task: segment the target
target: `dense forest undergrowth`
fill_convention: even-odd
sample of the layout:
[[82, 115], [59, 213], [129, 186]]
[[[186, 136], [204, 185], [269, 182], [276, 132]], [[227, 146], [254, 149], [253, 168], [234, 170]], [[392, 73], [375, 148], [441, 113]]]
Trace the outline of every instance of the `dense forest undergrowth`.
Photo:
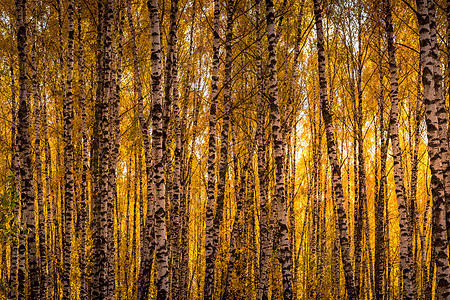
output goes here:
[[0, 293], [2, 299], [422, 299], [450, 299], [449, 249], [450, 229], [449, 93], [450, 85], [450, 0], [133, 0], [1, 0], [0, 9]]

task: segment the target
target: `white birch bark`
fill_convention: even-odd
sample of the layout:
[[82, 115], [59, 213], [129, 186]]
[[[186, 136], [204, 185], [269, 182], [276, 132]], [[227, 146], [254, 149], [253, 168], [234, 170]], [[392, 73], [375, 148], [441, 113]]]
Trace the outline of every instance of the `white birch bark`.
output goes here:
[[275, 172], [275, 199], [278, 215], [278, 231], [276, 237], [278, 249], [278, 258], [282, 268], [283, 288], [283, 295], [285, 299], [290, 299], [293, 297], [292, 286], [292, 255], [290, 247], [288, 230], [287, 225], [287, 211], [283, 168], [284, 156], [283, 143], [281, 133], [280, 117], [278, 95], [276, 38], [275, 31], [275, 14], [273, 0], [266, 0], [266, 14], [269, 58], [268, 70], [269, 88], [269, 94], [270, 112], [272, 123], [272, 128], [274, 148]]
[[152, 156], [154, 161], [153, 166], [153, 176], [155, 188], [155, 209], [154, 213], [155, 225], [157, 279], [157, 299], [169, 299], [169, 274], [168, 257], [169, 259], [166, 237], [166, 227], [165, 220], [166, 216], [165, 205], [165, 192], [163, 154], [162, 126], [163, 120], [161, 81], [161, 55], [160, 32], [160, 25], [158, 7], [158, 0], [152, 0], [147, 2], [150, 19], [151, 43], [151, 67], [152, 89]]
[[337, 157], [334, 138], [332, 114], [329, 106], [327, 92], [327, 85], [324, 46], [324, 41], [322, 21], [322, 10], [320, 0], [314, 0], [314, 12], [317, 36], [318, 58], [320, 93], [322, 115], [324, 120], [326, 133], [328, 155], [332, 171], [332, 184], [336, 200], [339, 229], [339, 236], [340, 240], [344, 273], [347, 291], [349, 299], [359, 299], [354, 283], [353, 272], [350, 251], [350, 245], [348, 237], [348, 233], [347, 218], [345, 210], [340, 166]]
[[35, 214], [34, 210], [35, 200], [33, 189], [33, 176], [31, 150], [31, 145], [29, 135], [29, 110], [27, 98], [27, 70], [26, 66], [27, 44], [26, 16], [27, 0], [16, 0], [17, 41], [19, 70], [19, 107], [17, 119], [18, 123], [17, 134], [18, 151], [20, 160], [21, 208], [21, 224], [23, 229], [19, 235], [19, 249], [18, 274], [17, 278], [18, 284], [18, 299], [27, 299], [26, 290], [26, 273], [28, 270], [28, 294], [31, 299], [39, 299], [39, 273], [36, 249]]
[[206, 268], [204, 290], [204, 300], [212, 299], [214, 287], [214, 269], [216, 257], [217, 247], [216, 238], [214, 236], [215, 232], [213, 232], [214, 224], [214, 206], [216, 201], [215, 196], [215, 183], [216, 135], [216, 117], [218, 98], [218, 84], [219, 76], [218, 72], [219, 64], [219, 47], [220, 43], [219, 30], [220, 6], [220, 0], [214, 0], [214, 16], [213, 39], [213, 54], [211, 88], [211, 102], [209, 120], [208, 160], [208, 179], [207, 194], [206, 217], [206, 242], [205, 246]]
[[[433, 40], [429, 8], [433, 6], [428, 0], [416, 0], [418, 14], [417, 15], [419, 26], [420, 57], [422, 68], [422, 77], [425, 111], [425, 118], [427, 127], [428, 147], [428, 154], [430, 159], [431, 179], [431, 186], [433, 202], [433, 224], [432, 233], [436, 255], [436, 296], [440, 299], [446, 299], [450, 297], [450, 284], [448, 254], [448, 241], [445, 217], [445, 205], [446, 197], [445, 190], [444, 171], [443, 167], [446, 157], [442, 157], [442, 152], [441, 137], [439, 133], [440, 122], [439, 117], [441, 113], [444, 109], [440, 100], [439, 87], [436, 87], [435, 76], [435, 68], [438, 62], [437, 52], [433, 51], [433, 45], [436, 46], [436, 42], [431, 40]], [[430, 14], [434, 15], [434, 11]]]
[[73, 22], [74, 14], [74, 4], [73, 0], [69, 0], [68, 5], [68, 38], [67, 71], [66, 94], [64, 100], [64, 107], [63, 111], [64, 123], [64, 172], [65, 176], [64, 181], [65, 182], [64, 189], [64, 220], [63, 251], [64, 255], [63, 288], [63, 299], [67, 300], [71, 298], [71, 286], [70, 282], [71, 266], [72, 223], [74, 188], [73, 168], [74, 158], [72, 134], [73, 128], [72, 122], [74, 114], [73, 107], [73, 59], [74, 37], [74, 26]]

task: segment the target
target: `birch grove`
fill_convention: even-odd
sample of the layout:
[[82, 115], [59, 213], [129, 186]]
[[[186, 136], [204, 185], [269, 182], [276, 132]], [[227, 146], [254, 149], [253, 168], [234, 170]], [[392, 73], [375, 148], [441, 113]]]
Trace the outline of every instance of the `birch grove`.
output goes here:
[[450, 95], [450, 1], [438, 0], [276, 0], [147, 0], [38, 0], [5, 0], [0, 3], [0, 181], [0, 299], [13, 299], [378, 299], [450, 299], [449, 243], [450, 223], [449, 99]]

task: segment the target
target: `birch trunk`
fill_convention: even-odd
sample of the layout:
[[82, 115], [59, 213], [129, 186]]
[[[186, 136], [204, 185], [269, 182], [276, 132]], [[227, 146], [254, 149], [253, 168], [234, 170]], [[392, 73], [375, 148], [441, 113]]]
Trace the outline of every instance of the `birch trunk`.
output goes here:
[[429, 10], [432, 4], [425, 0], [416, 0], [417, 8], [418, 11], [417, 16], [419, 25], [420, 57], [422, 68], [422, 77], [425, 111], [425, 118], [427, 127], [428, 147], [428, 153], [430, 160], [431, 178], [431, 187], [433, 199], [433, 223], [437, 222], [432, 228], [436, 255], [436, 296], [440, 299], [445, 299], [450, 297], [450, 280], [448, 272], [449, 268], [448, 255], [448, 244], [447, 231], [445, 217], [445, 200], [446, 202], [443, 162], [446, 158], [441, 156], [441, 138], [439, 134], [439, 116], [440, 112], [445, 111], [439, 93], [435, 93], [438, 89], [434, 80], [435, 74], [435, 67], [438, 61], [437, 53], [433, 51], [432, 46], [437, 44], [433, 40], [431, 25], [430, 14]]
[[153, 166], [153, 178], [155, 186], [155, 210], [154, 214], [155, 224], [156, 252], [157, 278], [157, 299], [169, 299], [169, 294], [168, 253], [166, 237], [166, 229], [165, 220], [166, 212], [164, 175], [162, 127], [163, 119], [161, 84], [161, 56], [160, 33], [160, 26], [158, 8], [158, 0], [152, 0], [147, 2], [150, 17], [151, 45], [151, 67], [152, 89], [152, 156], [154, 161]]
[[113, 115], [113, 109], [110, 105], [114, 99], [114, 91], [113, 68], [112, 61], [113, 59], [112, 42], [114, 15], [112, 0], [106, 1], [104, 29], [105, 34], [104, 49], [104, 69], [103, 74], [104, 78], [103, 85], [104, 90], [103, 95], [103, 102], [106, 108], [105, 110], [102, 110], [102, 129], [103, 133], [102, 154], [102, 176], [107, 183], [102, 187], [107, 187], [104, 191], [104, 202], [106, 199], [106, 227], [105, 233], [107, 254], [106, 259], [108, 271], [107, 276], [107, 293], [106, 295], [107, 299], [112, 299], [114, 294], [114, 283], [115, 279], [114, 268], [114, 251], [115, 253], [113, 231], [114, 233], [114, 187], [113, 183], [110, 179], [110, 167], [111, 159], [110, 155], [111, 145], [111, 141], [114, 137], [114, 133], [112, 130], [112, 124], [111, 120]]
[[175, 121], [173, 126], [175, 135], [174, 164], [173, 173], [172, 196], [171, 231], [173, 235], [172, 251], [173, 267], [174, 265], [172, 278], [173, 286], [173, 292], [171, 293], [173, 298], [177, 299], [182, 297], [181, 288], [181, 264], [183, 252], [181, 250], [183, 245], [187, 241], [180, 240], [181, 236], [180, 226], [184, 226], [181, 222], [182, 213], [185, 209], [181, 210], [180, 196], [181, 186], [181, 167], [182, 151], [180, 111], [179, 107], [178, 60], [177, 31], [178, 9], [178, 0], [172, 0], [170, 20], [172, 29], [170, 33], [174, 37], [172, 42], [174, 48], [172, 60], [172, 98], [172, 108]]
[[[29, 137], [29, 111], [27, 97], [27, 91], [26, 48], [27, 50], [26, 14], [27, 0], [16, 0], [17, 43], [18, 51], [19, 73], [19, 107], [17, 119], [18, 123], [17, 139], [20, 162], [21, 204], [21, 224], [24, 229], [19, 235], [19, 242], [18, 285], [18, 295], [19, 299], [27, 299], [26, 290], [31, 299], [38, 299], [39, 295], [39, 274], [36, 248], [35, 215], [34, 209], [35, 203], [33, 188], [33, 176], [31, 150], [31, 145]], [[28, 261], [28, 285], [25, 280], [26, 267]]]
[[[363, 102], [362, 77], [363, 60], [362, 59], [363, 52], [362, 47], [361, 33], [362, 29], [361, 18], [361, 5], [358, 5], [358, 48], [356, 68], [357, 74], [356, 82], [357, 88], [357, 94], [358, 104], [356, 109], [357, 115], [356, 119], [357, 127], [358, 157], [358, 197], [359, 201], [358, 214], [358, 233], [360, 238], [360, 242], [359, 246], [360, 250], [360, 255], [359, 259], [361, 262], [362, 248], [363, 248], [362, 239], [364, 216], [364, 209], [367, 200], [366, 189], [365, 161], [364, 154], [363, 123], [362, 111], [363, 107], [362, 102]], [[356, 286], [357, 293], [360, 293], [359, 276], [355, 276]], [[359, 267], [358, 265], [355, 273], [359, 273]]]
[[63, 244], [64, 262], [63, 285], [63, 300], [67, 300], [71, 298], [70, 282], [71, 266], [71, 254], [72, 232], [72, 222], [74, 187], [73, 167], [74, 155], [72, 135], [73, 126], [72, 123], [74, 113], [73, 110], [73, 58], [74, 36], [74, 26], [73, 22], [74, 8], [73, 0], [69, 0], [68, 5], [68, 44], [67, 67], [67, 73], [66, 94], [64, 100], [64, 108], [63, 112], [64, 120], [64, 172], [65, 176], [64, 181], [65, 182], [64, 189], [64, 222], [64, 235]]
[[[192, 4], [191, 24], [190, 24], [188, 56], [187, 66], [184, 89], [184, 94], [181, 103], [180, 121], [181, 137], [181, 146], [180, 185], [180, 207], [181, 229], [181, 241], [188, 241], [189, 219], [190, 212], [189, 209], [188, 193], [190, 186], [190, 179], [192, 168], [193, 155], [189, 155], [188, 149], [187, 136], [187, 115], [188, 117], [187, 108], [189, 102], [190, 94], [192, 70], [193, 42], [193, 36], [195, 28], [196, 4], [196, 0], [194, 0]], [[180, 250], [181, 254], [179, 269], [180, 275], [180, 297], [184, 298], [188, 297], [189, 254], [189, 243], [182, 242]], [[194, 94], [193, 103], [194, 107], [192, 128], [193, 132], [191, 141], [195, 141], [197, 134], [197, 130], [199, 107]]]
[[[418, 241], [420, 238], [420, 223], [418, 210], [417, 205], [417, 194], [418, 172], [418, 158], [420, 138], [420, 125], [422, 118], [422, 113], [420, 91], [420, 71], [417, 80], [417, 92], [418, 92], [415, 115], [414, 145], [414, 152], [412, 156], [411, 169], [410, 192], [410, 222], [412, 225], [413, 238], [414, 236], [416, 240], [415, 252], [419, 253]], [[416, 272], [419, 272], [421, 266], [420, 259], [415, 259], [421, 257], [415, 253], [413, 257], [414, 257]], [[421, 289], [417, 285], [418, 291], [418, 296], [422, 295]], [[416, 275], [420, 278], [423, 276]], [[421, 245], [422, 248], [425, 245]]]
[[[63, 204], [62, 203], [64, 178], [59, 175], [62, 167], [63, 167], [63, 163], [61, 160], [61, 154], [60, 143], [57, 143], [56, 164], [55, 173], [55, 184], [54, 189], [55, 193], [53, 209], [54, 237], [54, 254], [55, 252], [54, 261], [54, 295], [61, 295], [63, 287], [63, 257], [62, 253], [64, 244], [63, 238], [64, 228]], [[59, 53], [58, 64], [60, 68], [60, 73], [57, 77], [60, 82], [60, 85], [58, 90], [64, 99], [66, 93], [66, 81], [64, 80], [65, 72], [64, 52], [63, 29], [63, 5], [62, 0], [57, 0], [58, 27]], [[56, 124], [58, 124], [59, 128], [63, 127], [62, 122], [62, 114], [58, 113], [56, 117]]]
[[[448, 91], [449, 96], [450, 94], [450, 0], [446, 0], [446, 8], [447, 30], [447, 66], [448, 87], [447, 85]], [[447, 239], [449, 239], [450, 237], [450, 201], [449, 197], [450, 195], [446, 195], [446, 200], [445, 204], [446, 210], [446, 219]], [[450, 160], [448, 156], [447, 158], [447, 168], [449, 168], [450, 168]], [[450, 137], [447, 131], [447, 141], [445, 142], [449, 143], [450, 141]], [[447, 172], [447, 177], [450, 177], [449, 170], [447, 169], [446, 174]], [[448, 122], [447, 124], [447, 128], [449, 126]]]
[[269, 261], [271, 253], [271, 243], [272, 237], [268, 222], [269, 222], [269, 214], [270, 208], [267, 199], [267, 185], [266, 181], [267, 177], [265, 155], [266, 151], [265, 142], [265, 115], [266, 110], [265, 101], [263, 97], [264, 88], [263, 85], [262, 62], [262, 40], [261, 29], [262, 25], [259, 18], [260, 12], [260, 4], [257, 4], [256, 22], [257, 26], [256, 46], [257, 88], [258, 113], [257, 118], [257, 140], [258, 148], [257, 152], [258, 158], [258, 171], [260, 210], [260, 218], [259, 222], [260, 232], [260, 277], [258, 289], [258, 300], [267, 300], [269, 296]]
[[80, 76], [79, 83], [80, 95], [79, 97], [82, 115], [82, 164], [81, 189], [80, 210], [78, 213], [78, 219], [81, 237], [80, 246], [79, 265], [80, 263], [80, 298], [85, 300], [86, 296], [86, 246], [87, 236], [86, 232], [87, 214], [86, 208], [88, 199], [87, 174], [89, 166], [88, 161], [88, 146], [87, 123], [86, 103], [85, 80], [84, 73], [85, 69], [84, 60], [84, 48], [81, 21], [82, 8], [79, 3], [78, 10], [78, 34], [79, 56], [79, 72]]
[[111, 54], [112, 14], [113, 14], [111, 0], [104, 3], [100, 0], [98, 4], [99, 21], [98, 32], [97, 47], [99, 52], [98, 63], [98, 78], [96, 111], [94, 129], [94, 143], [92, 148], [99, 152], [93, 156], [95, 177], [94, 189], [93, 205], [92, 209], [93, 213], [93, 219], [92, 223], [93, 229], [94, 250], [93, 271], [93, 279], [92, 296], [94, 300], [107, 299], [111, 299], [112, 289], [111, 282], [109, 278], [112, 269], [110, 256], [108, 252], [110, 240], [110, 226], [111, 222], [109, 213], [111, 204], [109, 174], [109, 155], [110, 151], [109, 134], [109, 102], [111, 87]]
[[[236, 211], [232, 225], [232, 228], [230, 240], [230, 257], [227, 269], [227, 274], [225, 278], [226, 282], [224, 295], [223, 295], [222, 299], [229, 299], [231, 290], [232, 278], [233, 269], [238, 273], [236, 266], [236, 262], [239, 258], [237, 241], [242, 235], [242, 226], [238, 221], [244, 217], [243, 206], [244, 203], [243, 198], [246, 192], [246, 176], [252, 162], [254, 151], [256, 147], [256, 143], [249, 149], [247, 159], [245, 163], [240, 170], [240, 179], [238, 179], [238, 155], [234, 155], [235, 185]], [[233, 126], [233, 145], [236, 145], [235, 131], [235, 126]], [[254, 216], [250, 216], [251, 220], [253, 220]], [[237, 280], [242, 280], [239, 276]], [[252, 229], [249, 234], [253, 233]], [[237, 149], [235, 151], [239, 153]], [[247, 191], [248, 194], [251, 191]], [[236, 298], [236, 295], [232, 296]]]
[[[123, 37], [123, 16], [121, 3], [117, 9], [118, 23], [113, 34], [113, 44], [112, 57], [114, 57], [115, 63], [114, 75], [111, 79], [111, 94], [110, 107], [111, 111], [110, 124], [111, 131], [110, 146], [110, 161], [109, 180], [111, 184], [110, 193], [112, 193], [112, 200], [109, 201], [114, 207], [110, 208], [109, 216], [113, 224], [110, 233], [110, 245], [112, 249], [108, 253], [114, 252], [114, 258], [111, 263], [111, 270], [114, 270], [115, 275], [109, 274], [110, 285], [114, 285], [114, 291], [121, 288], [120, 281], [116, 283], [115, 277], [120, 280], [120, 263], [119, 258], [121, 257], [120, 246], [121, 233], [120, 228], [121, 221], [119, 212], [120, 210], [117, 189], [116, 171], [119, 157], [119, 151], [121, 139], [120, 122], [120, 118], [119, 113], [121, 102], [122, 61], [123, 49], [122, 51]], [[114, 221], [117, 225], [117, 230], [114, 229]]]
[[394, 162], [394, 170], [395, 188], [398, 206], [400, 227], [400, 255], [403, 285], [403, 295], [404, 299], [417, 299], [417, 292], [415, 280], [416, 275], [414, 266], [411, 260], [413, 258], [412, 247], [412, 231], [409, 223], [406, 199], [405, 194], [404, 177], [401, 152], [399, 139], [398, 118], [399, 113], [398, 102], [398, 82], [397, 67], [395, 55], [394, 36], [394, 31], [392, 22], [391, 7], [391, 3], [389, 0], [386, 12], [386, 21], [388, 40], [388, 46], [391, 92], [391, 114], [389, 124], [389, 131], [392, 147]]
[[[230, 112], [232, 103], [231, 92], [232, 68], [231, 61], [232, 41], [232, 31], [234, 8], [232, 2], [228, 0], [227, 5], [227, 23], [225, 49], [225, 59], [224, 82], [223, 88], [224, 92], [223, 114], [222, 117], [222, 128], [220, 140], [221, 142], [220, 148], [219, 167], [217, 182], [217, 194], [215, 210], [215, 214], [213, 220], [212, 231], [207, 234], [209, 235], [215, 250], [215, 256], [217, 256], [217, 248], [220, 247], [219, 242], [220, 230], [223, 219], [225, 195], [226, 179], [228, 171], [228, 153]], [[216, 261], [212, 268], [214, 272]], [[214, 297], [214, 289], [211, 296]]]
[[[10, 69], [11, 91], [11, 142], [12, 157], [11, 160], [11, 170], [14, 175], [14, 180], [16, 184], [16, 189], [18, 190], [18, 183], [20, 179], [19, 174], [20, 170], [19, 155], [18, 147], [16, 130], [18, 125], [16, 118], [16, 92], [14, 70], [13, 66], [14, 62], [11, 56]], [[15, 234], [10, 245], [10, 271], [9, 284], [10, 290], [9, 295], [10, 299], [15, 300], [17, 297], [17, 274], [18, 260], [17, 262], [18, 254], [18, 236], [19, 235]], [[12, 211], [13, 217], [18, 220], [19, 218], [20, 205], [17, 203], [14, 207]]]
[[[439, 56], [439, 46], [437, 40], [436, 17], [435, 5], [434, 1], [430, 0], [428, 2], [429, 31], [430, 37], [431, 55], [434, 66], [433, 67], [434, 95], [437, 105], [437, 114], [440, 142], [440, 153], [443, 173], [445, 197], [445, 205], [450, 207], [450, 169], [448, 148], [449, 144], [447, 122], [447, 116], [445, 95], [444, 95], [442, 86], [443, 76], [442, 78], [441, 64]], [[447, 232], [450, 232], [449, 225], [450, 227], [450, 215], [448, 220], [446, 216], [446, 226]], [[447, 244], [448, 242], [448, 236], [447, 238]]]
[[152, 235], [154, 224], [153, 211], [153, 187], [151, 145], [148, 129], [148, 123], [144, 117], [144, 99], [142, 91], [142, 87], [140, 69], [141, 68], [140, 61], [137, 52], [137, 44], [135, 31], [130, 2], [127, 2], [127, 13], [131, 39], [131, 45], [134, 64], [133, 65], [135, 91], [138, 97], [138, 115], [144, 147], [147, 178], [147, 193], [148, 205], [146, 223], [142, 222], [144, 217], [141, 213], [141, 223], [144, 224], [144, 228], [141, 227], [141, 265], [138, 278], [140, 299], [145, 299], [150, 285], [151, 257], [154, 250], [153, 233]]
[[[36, 42], [34, 42], [32, 48], [32, 85], [34, 105], [34, 121], [35, 143], [34, 147], [35, 157], [35, 165], [36, 173], [35, 177], [37, 189], [38, 211], [38, 216], [39, 258], [40, 289], [39, 294], [40, 299], [46, 299], [47, 281], [47, 255], [45, 241], [45, 220], [44, 211], [43, 194], [42, 173], [41, 150], [41, 140], [40, 136], [41, 128], [41, 121], [40, 106], [41, 99], [38, 80], [36, 61]], [[34, 33], [36, 34], [36, 22], [33, 20]]]
[[[42, 122], [44, 138], [45, 160], [46, 189], [47, 220], [47, 251], [49, 258], [53, 259], [55, 251], [51, 251], [55, 249], [54, 243], [55, 233], [55, 229], [53, 225], [53, 215], [54, 211], [53, 208], [56, 205], [54, 196], [54, 192], [52, 182], [52, 163], [50, 147], [48, 134], [47, 117], [47, 104], [48, 100], [45, 91], [44, 96], [42, 110]], [[49, 261], [48, 266], [48, 292], [50, 296], [54, 292], [55, 280], [53, 280], [56, 273], [55, 263], [53, 261]]]
[[341, 245], [342, 259], [347, 290], [349, 299], [359, 299], [355, 286], [353, 276], [353, 269], [351, 261], [350, 249], [350, 245], [348, 237], [347, 220], [345, 209], [340, 166], [337, 157], [333, 129], [333, 122], [327, 96], [327, 84], [325, 63], [324, 42], [322, 19], [322, 9], [318, 0], [314, 0], [314, 11], [317, 36], [318, 59], [321, 108], [325, 126], [327, 142], [328, 155], [332, 171], [332, 186], [335, 194], [339, 227], [339, 236]]
[[214, 237], [214, 208], [216, 200], [215, 197], [215, 181], [216, 137], [216, 117], [218, 98], [218, 84], [219, 76], [218, 72], [219, 64], [219, 51], [220, 39], [219, 34], [220, 4], [220, 0], [214, 0], [214, 16], [213, 39], [213, 51], [211, 91], [211, 102], [209, 120], [208, 160], [207, 166], [208, 174], [207, 194], [206, 217], [206, 241], [205, 247], [206, 265], [204, 291], [204, 299], [207, 300], [212, 299], [214, 288], [214, 269], [216, 257], [218, 236]]
[[[384, 109], [384, 98], [383, 75], [382, 54], [381, 50], [382, 38], [381, 30], [380, 28], [379, 51], [379, 61], [378, 66], [379, 70], [380, 92], [378, 104], [379, 105], [380, 127], [380, 140], [381, 144], [380, 155], [380, 179], [379, 188], [375, 189], [376, 196], [375, 211], [375, 284], [375, 299], [379, 300], [383, 300], [383, 282], [385, 262], [384, 235], [384, 194], [385, 168], [386, 160], [385, 158], [387, 150], [385, 144]], [[378, 168], [376, 168], [376, 172], [378, 172]]]
[[273, 150], [276, 170], [275, 175], [275, 202], [277, 206], [278, 218], [278, 230], [276, 238], [279, 252], [279, 260], [282, 268], [283, 286], [283, 295], [285, 299], [290, 299], [293, 297], [292, 286], [292, 255], [290, 247], [288, 230], [287, 225], [287, 213], [285, 189], [284, 176], [283, 170], [284, 154], [281, 132], [280, 117], [278, 97], [277, 68], [277, 59], [275, 27], [275, 14], [273, 0], [266, 0], [266, 17], [267, 25], [268, 47], [269, 61], [268, 68], [270, 113], [272, 122], [272, 129], [274, 148]]

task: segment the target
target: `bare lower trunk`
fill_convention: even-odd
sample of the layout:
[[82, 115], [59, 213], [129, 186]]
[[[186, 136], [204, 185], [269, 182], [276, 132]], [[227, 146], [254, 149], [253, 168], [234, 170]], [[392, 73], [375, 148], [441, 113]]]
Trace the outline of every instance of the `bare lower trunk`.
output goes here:
[[55, 227], [53, 224], [53, 214], [54, 212], [53, 208], [56, 205], [55, 200], [53, 187], [52, 182], [52, 173], [51, 154], [48, 134], [47, 117], [47, 104], [48, 100], [44, 91], [44, 96], [42, 110], [42, 122], [44, 138], [45, 160], [46, 189], [47, 220], [47, 252], [49, 256], [48, 271], [48, 278], [47, 276], [49, 290], [48, 291], [49, 295], [52, 296], [53, 290], [56, 283], [53, 279], [56, 273], [55, 262], [54, 264], [53, 258], [55, 253], [54, 249]]

